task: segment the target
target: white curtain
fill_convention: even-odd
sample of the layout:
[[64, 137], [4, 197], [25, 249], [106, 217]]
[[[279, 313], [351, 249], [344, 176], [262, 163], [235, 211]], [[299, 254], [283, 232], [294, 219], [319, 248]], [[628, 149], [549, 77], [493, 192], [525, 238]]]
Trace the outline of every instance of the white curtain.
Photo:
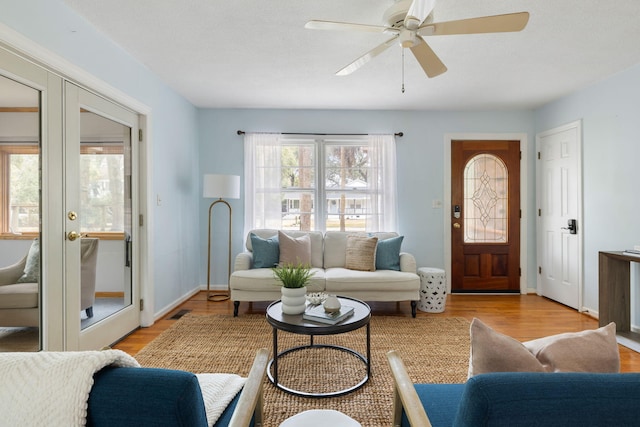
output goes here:
[[244, 236], [253, 228], [265, 228], [280, 229], [282, 220], [281, 193], [281, 135], [272, 133], [246, 133], [244, 139], [245, 206], [244, 225]]
[[[267, 133], [247, 133], [244, 138], [245, 200], [244, 235], [254, 228], [265, 228], [282, 229], [281, 168], [281, 153], [282, 141], [281, 134]], [[370, 200], [369, 211], [365, 225], [366, 231], [397, 231], [397, 217], [396, 148], [394, 135], [368, 135], [367, 140], [371, 164], [368, 180]]]
[[367, 231], [398, 231], [397, 216], [397, 190], [396, 149], [395, 136], [390, 134], [368, 136], [369, 153], [371, 160], [371, 176], [367, 179], [371, 192], [371, 214], [368, 218], [365, 227]]

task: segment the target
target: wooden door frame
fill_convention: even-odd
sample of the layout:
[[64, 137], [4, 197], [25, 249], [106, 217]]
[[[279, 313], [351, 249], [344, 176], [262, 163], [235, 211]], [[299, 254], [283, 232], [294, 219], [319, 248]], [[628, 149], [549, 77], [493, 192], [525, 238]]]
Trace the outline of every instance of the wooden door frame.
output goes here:
[[451, 203], [451, 144], [453, 140], [519, 140], [522, 155], [520, 166], [520, 206], [522, 214], [520, 224], [520, 264], [521, 268], [520, 289], [520, 294], [535, 293], [535, 289], [529, 289], [527, 282], [528, 266], [527, 260], [528, 256], [527, 246], [528, 238], [527, 232], [529, 223], [528, 214], [528, 171], [529, 167], [528, 160], [528, 135], [524, 133], [497, 133], [493, 134], [481, 133], [453, 133], [444, 135], [444, 196], [443, 213], [444, 235], [444, 251], [445, 269], [447, 280], [447, 291], [451, 292], [452, 263], [451, 250], [451, 230], [452, 226]]

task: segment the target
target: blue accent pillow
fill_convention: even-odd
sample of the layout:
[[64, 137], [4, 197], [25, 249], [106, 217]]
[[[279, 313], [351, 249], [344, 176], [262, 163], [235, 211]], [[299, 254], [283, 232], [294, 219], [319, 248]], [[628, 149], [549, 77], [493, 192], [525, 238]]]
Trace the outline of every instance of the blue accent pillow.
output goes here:
[[378, 241], [376, 251], [376, 270], [391, 270], [400, 271], [400, 252], [402, 243], [404, 236], [399, 236]]
[[251, 232], [250, 236], [253, 252], [253, 269], [262, 268], [271, 268], [278, 264], [280, 255], [278, 235], [276, 235], [267, 239], [262, 238]]

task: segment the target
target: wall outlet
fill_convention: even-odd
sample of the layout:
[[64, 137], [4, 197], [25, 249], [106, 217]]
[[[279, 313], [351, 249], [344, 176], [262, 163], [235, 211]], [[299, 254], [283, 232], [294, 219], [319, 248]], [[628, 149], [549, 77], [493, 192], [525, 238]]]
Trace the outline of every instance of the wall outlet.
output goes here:
[[437, 199], [433, 199], [435, 200], [432, 200], [432, 208], [434, 209], [438, 209], [442, 208], [442, 201]]

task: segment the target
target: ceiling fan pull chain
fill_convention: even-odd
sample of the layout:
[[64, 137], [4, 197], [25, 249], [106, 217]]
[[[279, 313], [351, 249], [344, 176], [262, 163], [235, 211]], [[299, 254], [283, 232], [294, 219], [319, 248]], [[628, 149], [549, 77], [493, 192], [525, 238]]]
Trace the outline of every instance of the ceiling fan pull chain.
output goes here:
[[402, 83], [401, 92], [404, 93], [405, 93], [404, 76], [404, 69], [405, 61], [404, 48], [401, 48], [402, 56], [402, 63], [401, 67], [402, 73]]

